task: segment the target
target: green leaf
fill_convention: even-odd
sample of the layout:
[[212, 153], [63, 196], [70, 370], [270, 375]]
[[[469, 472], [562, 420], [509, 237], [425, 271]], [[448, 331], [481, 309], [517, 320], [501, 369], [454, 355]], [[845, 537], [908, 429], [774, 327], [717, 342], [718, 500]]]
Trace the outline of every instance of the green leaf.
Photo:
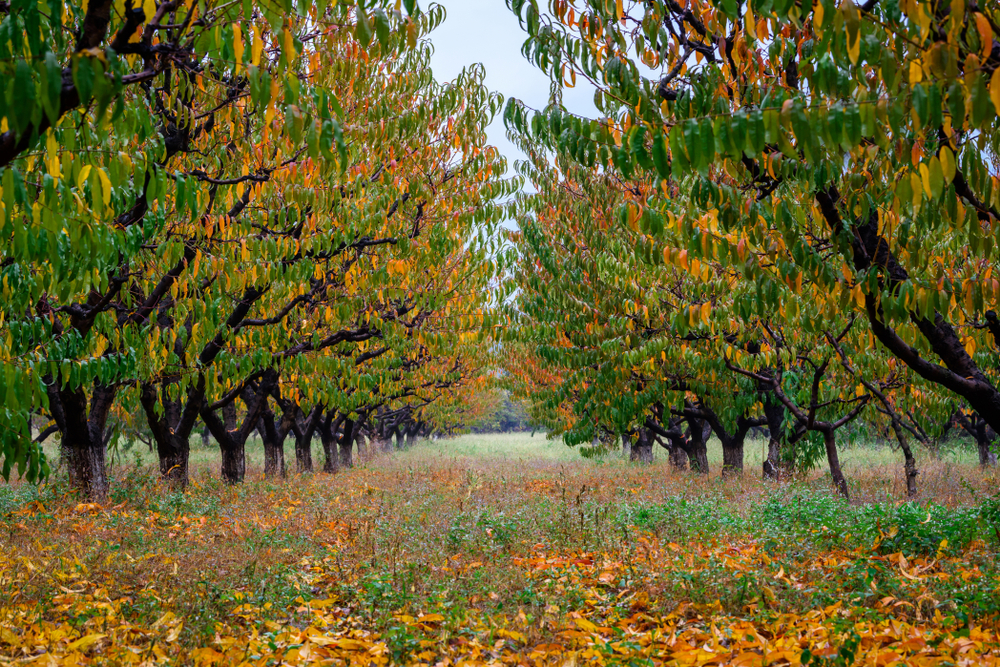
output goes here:
[[658, 133], [654, 136], [652, 148], [652, 157], [656, 170], [660, 177], [666, 179], [670, 177], [670, 161], [668, 157], [666, 142], [662, 133]]
[[952, 126], [958, 128], [962, 127], [966, 116], [965, 97], [965, 89], [957, 79], [948, 89], [948, 105], [949, 111], [952, 117]]
[[383, 47], [388, 47], [391, 34], [391, 26], [388, 17], [382, 8], [377, 8], [374, 13], [376, 34], [379, 42]]
[[357, 20], [355, 28], [355, 36], [363, 47], [367, 48], [371, 42], [373, 34], [371, 23], [367, 13], [358, 7], [357, 14]]
[[972, 112], [971, 122], [973, 126], [980, 127], [987, 122], [992, 120], [995, 114], [994, 106], [991, 99], [985, 82], [985, 78], [982, 74], [977, 72], [970, 87]]

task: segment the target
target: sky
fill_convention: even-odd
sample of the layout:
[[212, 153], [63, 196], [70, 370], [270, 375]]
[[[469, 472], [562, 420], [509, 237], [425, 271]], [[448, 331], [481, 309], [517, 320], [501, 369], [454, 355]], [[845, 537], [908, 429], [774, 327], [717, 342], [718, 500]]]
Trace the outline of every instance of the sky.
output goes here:
[[[492, 91], [502, 93], [505, 98], [516, 97], [535, 109], [544, 108], [548, 101], [550, 86], [548, 77], [523, 57], [520, 51], [526, 34], [519, 25], [517, 18], [507, 7], [504, 0], [442, 0], [448, 16], [441, 26], [429, 35], [435, 50], [432, 59], [432, 68], [437, 79], [441, 81], [453, 80], [463, 68], [474, 63], [482, 63], [486, 69], [486, 85]], [[593, 89], [584, 84], [564, 91], [564, 105], [571, 111], [593, 117], [598, 115], [593, 103]], [[510, 161], [524, 157], [507, 139], [502, 119], [499, 115], [488, 129], [489, 140]]]

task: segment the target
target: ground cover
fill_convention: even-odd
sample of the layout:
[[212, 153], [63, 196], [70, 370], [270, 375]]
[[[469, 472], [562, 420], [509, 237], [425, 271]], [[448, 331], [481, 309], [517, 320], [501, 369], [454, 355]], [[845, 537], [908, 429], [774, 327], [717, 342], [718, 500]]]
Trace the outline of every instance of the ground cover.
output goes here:
[[1000, 659], [997, 553], [1000, 547], [1000, 510], [994, 473], [983, 473], [959, 459], [922, 462], [921, 499], [904, 503], [901, 473], [888, 451], [858, 448], [851, 476], [853, 504], [835, 498], [823, 474], [776, 486], [762, 482], [755, 468], [736, 481], [672, 472], [664, 461], [637, 468], [612, 457], [591, 461], [535, 436], [469, 436], [447, 442], [425, 442], [393, 456], [377, 458], [347, 472], [223, 486], [207, 454], [194, 471], [192, 488], [182, 495], [158, 486], [143, 466], [119, 465], [109, 501], [100, 507], [72, 495], [60, 484], [7, 486], [0, 493], [0, 661], [45, 664], [746, 664], [989, 664]]

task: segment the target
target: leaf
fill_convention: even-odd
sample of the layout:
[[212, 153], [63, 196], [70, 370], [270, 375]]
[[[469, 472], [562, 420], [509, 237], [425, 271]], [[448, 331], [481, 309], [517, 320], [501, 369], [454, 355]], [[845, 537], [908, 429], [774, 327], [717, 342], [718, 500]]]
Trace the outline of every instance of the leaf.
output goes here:
[[95, 633], [87, 635], [68, 644], [66, 649], [73, 651], [85, 652], [107, 636], [106, 634]]
[[979, 35], [982, 50], [981, 55], [983, 59], [988, 59], [992, 51], [993, 43], [993, 32], [988, 19], [981, 12], [975, 12], [973, 15]]
[[948, 146], [943, 146], [940, 151], [940, 160], [942, 172], [945, 183], [951, 183], [954, 179], [956, 171], [956, 166], [954, 154]]
[[373, 34], [372, 27], [367, 12], [358, 6], [355, 29], [355, 35], [361, 46], [367, 48], [371, 42]]
[[238, 74], [242, 68], [244, 49], [245, 51], [241, 27], [238, 23], [233, 25], [233, 32], [234, 34], [233, 43], [235, 55], [235, 62], [234, 71]]
[[994, 105], [997, 115], [1000, 115], [1000, 68], [997, 68], [994, 72], [991, 78], [990, 88], [989, 90], [991, 99]]
[[374, 13], [375, 21], [375, 27], [377, 38], [381, 45], [387, 48], [389, 44], [391, 32], [391, 27], [388, 17], [382, 8], [377, 8]]
[[251, 62], [252, 65], [256, 67], [260, 65], [260, 61], [263, 50], [263, 41], [258, 27], [255, 24], [252, 29]]
[[992, 120], [995, 115], [995, 109], [986, 86], [985, 78], [982, 74], [977, 72], [970, 87], [972, 112], [971, 119], [973, 126], [979, 127]]
[[80, 171], [77, 178], [77, 187], [82, 190], [89, 174], [92, 168], [92, 166], [88, 164], [83, 166]]
[[666, 179], [670, 177], [670, 162], [668, 156], [666, 143], [662, 132], [658, 132], [654, 135], [652, 147], [652, 159], [656, 170], [661, 178]]
[[841, 5], [840, 10], [843, 14], [845, 26], [847, 30], [847, 35], [848, 53], [852, 64], [857, 64], [860, 52], [860, 13], [856, 5], [850, 0], [846, 0]]
[[944, 179], [941, 162], [936, 155], [930, 159], [928, 167], [928, 180], [931, 194], [933, 199], [939, 199], [943, 193]]

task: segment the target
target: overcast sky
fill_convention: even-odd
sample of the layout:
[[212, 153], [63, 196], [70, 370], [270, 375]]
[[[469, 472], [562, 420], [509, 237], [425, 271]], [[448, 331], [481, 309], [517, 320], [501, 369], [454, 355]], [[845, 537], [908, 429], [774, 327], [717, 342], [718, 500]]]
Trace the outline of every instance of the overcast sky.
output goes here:
[[[429, 35], [435, 50], [431, 65], [438, 81], [453, 80], [464, 67], [474, 63], [482, 63], [487, 70], [486, 85], [492, 91], [502, 93], [505, 98], [516, 97], [537, 110], [547, 105], [550, 87], [548, 77], [526, 60], [520, 52], [526, 34], [519, 25], [517, 18], [507, 7], [504, 0], [442, 0], [448, 16], [445, 22]], [[592, 117], [598, 115], [593, 103], [593, 89], [584, 85], [564, 92], [564, 103], [569, 110]], [[511, 162], [523, 156], [507, 139], [502, 119], [498, 116], [489, 129], [489, 139]]]

